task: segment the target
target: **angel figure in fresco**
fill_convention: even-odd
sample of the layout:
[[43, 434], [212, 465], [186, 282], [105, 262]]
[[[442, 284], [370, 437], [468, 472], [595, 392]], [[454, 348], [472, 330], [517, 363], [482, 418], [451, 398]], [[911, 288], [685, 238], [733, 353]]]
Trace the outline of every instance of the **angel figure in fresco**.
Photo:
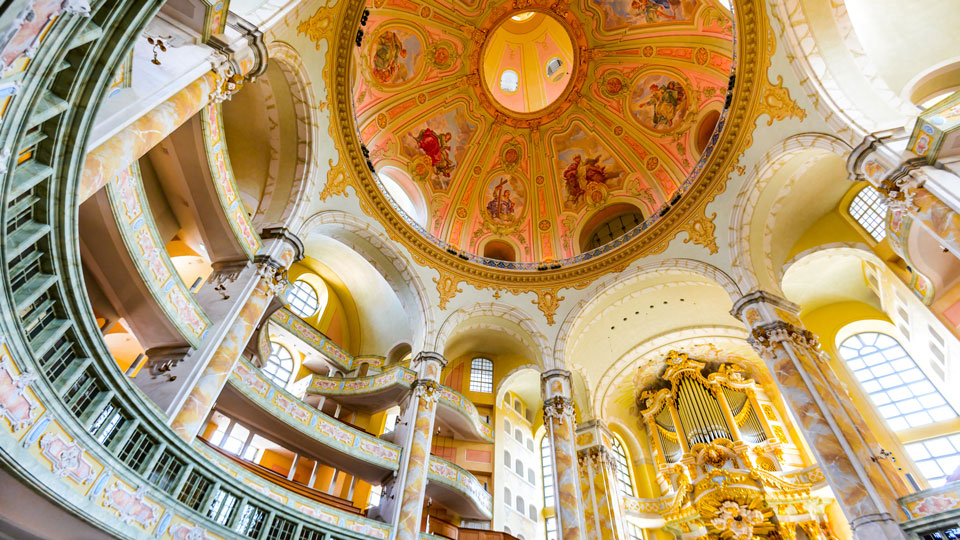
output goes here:
[[508, 180], [504, 177], [494, 188], [492, 200], [488, 201], [486, 208], [491, 217], [496, 220], [509, 220], [513, 217], [515, 210], [515, 202], [511, 200], [511, 191], [505, 188], [508, 184]]
[[[397, 79], [398, 72], [405, 67], [400, 61], [407, 57], [407, 52], [402, 43], [398, 35], [392, 31], [387, 31], [380, 35], [377, 39], [374, 45], [373, 68], [373, 74], [377, 81], [384, 84], [389, 83]], [[404, 77], [405, 73], [400, 73], [400, 78]]]
[[430, 158], [432, 167], [437, 174], [444, 177], [449, 178], [455, 165], [450, 158], [449, 153], [450, 151], [449, 144], [452, 139], [452, 133], [438, 133], [429, 128], [423, 128], [415, 138], [418, 148], [422, 151]]
[[669, 0], [632, 0], [631, 5], [638, 15], [643, 15], [647, 23], [654, 23], [666, 20], [676, 20], [677, 16], [674, 7]]
[[679, 115], [685, 108], [687, 99], [685, 90], [681, 84], [675, 81], [670, 81], [664, 85], [652, 84], [649, 89], [650, 93], [638, 106], [638, 108], [650, 107], [653, 113], [653, 123], [655, 128], [669, 128], [673, 126]]
[[573, 160], [563, 173], [564, 181], [567, 187], [570, 202], [576, 203], [586, 192], [586, 190], [590, 184], [597, 184], [606, 185], [607, 180], [611, 177], [606, 171], [606, 166], [600, 163], [601, 157], [587, 158], [585, 162], [582, 155], [575, 155]]
[[582, 156], [577, 155], [566, 169], [563, 174], [564, 181], [566, 185], [569, 197], [572, 202], [578, 201], [583, 196], [584, 191], [580, 185], [579, 178], [579, 170], [582, 159]]

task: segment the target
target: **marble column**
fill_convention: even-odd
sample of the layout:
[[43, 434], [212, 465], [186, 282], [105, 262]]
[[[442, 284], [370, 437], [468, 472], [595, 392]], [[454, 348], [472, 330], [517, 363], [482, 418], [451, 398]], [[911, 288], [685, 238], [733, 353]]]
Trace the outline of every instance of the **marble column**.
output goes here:
[[414, 364], [418, 372], [418, 378], [413, 384], [413, 394], [407, 407], [414, 413], [407, 417], [412, 427], [403, 452], [404, 460], [400, 474], [400, 481], [394, 491], [400, 490], [399, 510], [394, 525], [395, 540], [418, 540], [430, 463], [432, 440], [440, 388], [439, 383], [441, 371], [446, 364], [445, 358], [437, 352], [420, 352], [414, 360]]
[[616, 469], [616, 457], [611, 447], [614, 435], [599, 421], [593, 420], [578, 426], [576, 434], [581, 495], [583, 502], [585, 537], [589, 540], [627, 540], [626, 528], [623, 518], [623, 510]]
[[576, 447], [574, 438], [576, 429], [574, 404], [572, 398], [570, 371], [555, 369], [544, 372], [541, 377], [544, 406], [544, 421], [552, 450], [557, 506], [558, 528], [561, 540], [585, 540], [584, 521], [582, 509]]
[[258, 278], [253, 290], [245, 301], [237, 316], [231, 321], [224, 321], [220, 324], [230, 324], [229, 329], [213, 353], [170, 425], [178, 435], [189, 443], [202, 428], [207, 417], [246, 346], [264, 315], [272, 299], [284, 290], [286, 283], [286, 270], [292, 262], [302, 257], [302, 250], [285, 238], [277, 238], [270, 242], [264, 249], [279, 252], [274, 256], [258, 256]]
[[907, 538], [896, 523], [899, 512], [896, 488], [884, 473], [871, 449], [878, 443], [850, 403], [850, 399], [828, 364], [815, 336], [804, 328], [796, 315], [798, 308], [790, 302], [758, 290], [743, 297], [735, 303], [732, 313], [746, 324], [752, 332], [751, 344], [764, 360], [785, 400], [798, 420], [801, 430], [814, 452], [821, 468], [851, 526], [854, 538], [859, 540], [894, 539]]

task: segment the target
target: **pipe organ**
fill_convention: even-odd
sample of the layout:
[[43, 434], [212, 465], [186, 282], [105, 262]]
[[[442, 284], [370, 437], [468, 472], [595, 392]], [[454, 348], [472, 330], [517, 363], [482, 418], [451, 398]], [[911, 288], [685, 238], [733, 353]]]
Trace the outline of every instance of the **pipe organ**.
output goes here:
[[774, 430], [757, 399], [758, 385], [733, 364], [709, 364], [690, 359], [687, 354], [671, 351], [666, 358], [666, 368], [657, 382], [639, 393], [637, 403], [642, 425], [646, 430], [656, 465], [657, 480], [662, 493], [664, 529], [678, 538], [764, 539], [773, 540], [806, 538], [820, 540], [832, 537], [832, 526], [825, 510], [832, 500], [813, 494], [814, 484], [822, 481], [822, 474], [815, 479], [807, 473], [818, 469], [799, 469], [784, 457], [784, 443], [791, 448], [781, 426]]
[[744, 378], [742, 370], [731, 364], [724, 364], [705, 376], [706, 364], [688, 358], [685, 354], [671, 352], [667, 360], [667, 367], [661, 378], [660, 389], [645, 389], [639, 394], [638, 405], [660, 464], [677, 464], [695, 448], [723, 441], [728, 445], [735, 446], [742, 444], [757, 445], [773, 441], [773, 434], [756, 401], [756, 383], [752, 380]]

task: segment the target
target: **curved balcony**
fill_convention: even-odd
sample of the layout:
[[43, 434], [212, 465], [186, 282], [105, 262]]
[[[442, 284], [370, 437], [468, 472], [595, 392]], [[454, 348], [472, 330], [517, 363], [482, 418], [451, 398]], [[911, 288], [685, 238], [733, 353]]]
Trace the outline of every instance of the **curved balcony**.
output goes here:
[[[339, 456], [324, 453], [318, 460], [374, 483], [382, 481], [386, 473], [398, 469], [400, 448], [393, 444], [345, 425], [310, 407], [277, 386], [246, 360], [242, 360], [231, 375], [228, 386], [217, 403], [217, 408], [229, 416], [243, 417], [245, 422], [307, 455], [317, 454], [308, 450], [317, 446], [278, 426], [277, 419], [284, 425], [294, 427], [300, 433], [343, 455]], [[437, 501], [441, 501], [452, 510], [465, 518], [487, 520], [492, 518], [492, 497], [472, 474], [459, 466], [435, 456], [431, 456], [427, 492]], [[382, 374], [359, 379], [320, 378], [331, 383], [331, 391], [350, 396], [365, 395], [395, 391], [400, 388], [407, 393], [414, 373], [400, 365]], [[347, 445], [341, 436], [333, 436], [328, 427], [318, 428], [324, 422], [331, 426], [337, 426], [354, 437]], [[375, 474], [346, 460], [353, 458], [382, 469]], [[234, 402], [236, 392], [242, 393], [250, 402], [247, 408], [241, 409]]]
[[264, 472], [254, 472], [256, 465], [243, 463], [238, 459], [230, 456], [200, 440], [193, 442], [193, 448], [212, 463], [254, 490], [282, 505], [290, 507], [299, 512], [345, 529], [360, 532], [371, 537], [384, 539], [389, 537], [391, 528], [385, 523], [363, 517], [358, 508], [353, 511], [335, 507], [329, 502], [324, 500], [325, 494], [296, 485], [268, 470]]
[[462, 517], [468, 519], [487, 520], [492, 519], [493, 504], [492, 497], [472, 474], [457, 465], [436, 456], [431, 456], [428, 475], [428, 484], [425, 493], [435, 501], [440, 501], [451, 510]]
[[305, 389], [304, 400], [314, 406], [321, 397], [331, 397], [339, 403], [364, 412], [377, 413], [401, 402], [410, 391], [411, 385], [416, 380], [416, 375], [413, 371], [401, 366], [395, 366], [382, 373], [358, 378], [327, 377], [315, 375], [310, 378], [310, 385]]
[[20, 162], [2, 158], [12, 168], [0, 175], [5, 218], [0, 254], [7, 287], [0, 295], [4, 316], [0, 321], [0, 457], [6, 475], [14, 476], [54, 513], [48, 518], [77, 517], [98, 530], [90, 537], [147, 538], [233, 538], [244, 537], [277, 538], [295, 533], [298, 538], [387, 539], [391, 528], [354, 515], [330, 518], [284, 504], [225, 471], [180, 438], [166, 423], [167, 419], [121, 372], [102, 341], [86, 301], [76, 242], [79, 171], [96, 113], [117, 70], [160, 3], [91, 0], [89, 13], [78, 3], [50, 3], [49, 25], [35, 25], [32, 60], [17, 63], [24, 85], [5, 104], [0, 132], [0, 147], [23, 151]]
[[[361, 356], [355, 357], [346, 352], [326, 336], [285, 308], [280, 308], [270, 316], [270, 321], [283, 333], [310, 346], [324, 360], [339, 370], [345, 372], [358, 368], [363, 363], [367, 363], [376, 368], [382, 368], [385, 362], [385, 358], [380, 356]], [[304, 364], [318, 371], [321, 366], [312, 365], [309, 356]]]
[[[367, 412], [379, 412], [399, 403], [407, 396], [416, 377], [415, 372], [402, 366], [394, 366], [379, 374], [366, 377], [348, 379], [336, 377], [312, 376], [304, 395], [304, 401], [315, 405], [319, 396], [332, 398], [339, 403]], [[469, 399], [445, 386], [441, 386], [436, 419], [439, 428], [461, 440], [484, 442], [494, 442], [492, 429]]]
[[[377, 484], [398, 469], [401, 452], [400, 447], [337, 420], [309, 406], [275, 384], [243, 358], [235, 368], [217, 402], [216, 408], [229, 416], [240, 418], [264, 434], [284, 442], [300, 453], [313, 457], [322, 463], [350, 473], [366, 481]], [[318, 451], [318, 444], [324, 447], [325, 451]]]

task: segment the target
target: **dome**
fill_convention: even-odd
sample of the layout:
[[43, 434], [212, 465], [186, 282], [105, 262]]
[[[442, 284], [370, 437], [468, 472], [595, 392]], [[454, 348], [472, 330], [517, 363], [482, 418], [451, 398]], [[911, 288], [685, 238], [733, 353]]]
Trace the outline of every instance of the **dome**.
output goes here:
[[572, 265], [604, 253], [644, 233], [696, 182], [724, 124], [729, 82], [734, 63], [734, 24], [730, 11], [717, 2], [701, 0], [579, 0], [563, 6], [542, 2], [460, 2], [447, 7], [409, 8], [406, 4], [376, 3], [370, 13], [352, 63], [352, 103], [359, 137], [376, 172], [389, 170], [391, 179], [426, 202], [426, 218], [400, 214], [434, 246], [481, 264], [517, 271]]

